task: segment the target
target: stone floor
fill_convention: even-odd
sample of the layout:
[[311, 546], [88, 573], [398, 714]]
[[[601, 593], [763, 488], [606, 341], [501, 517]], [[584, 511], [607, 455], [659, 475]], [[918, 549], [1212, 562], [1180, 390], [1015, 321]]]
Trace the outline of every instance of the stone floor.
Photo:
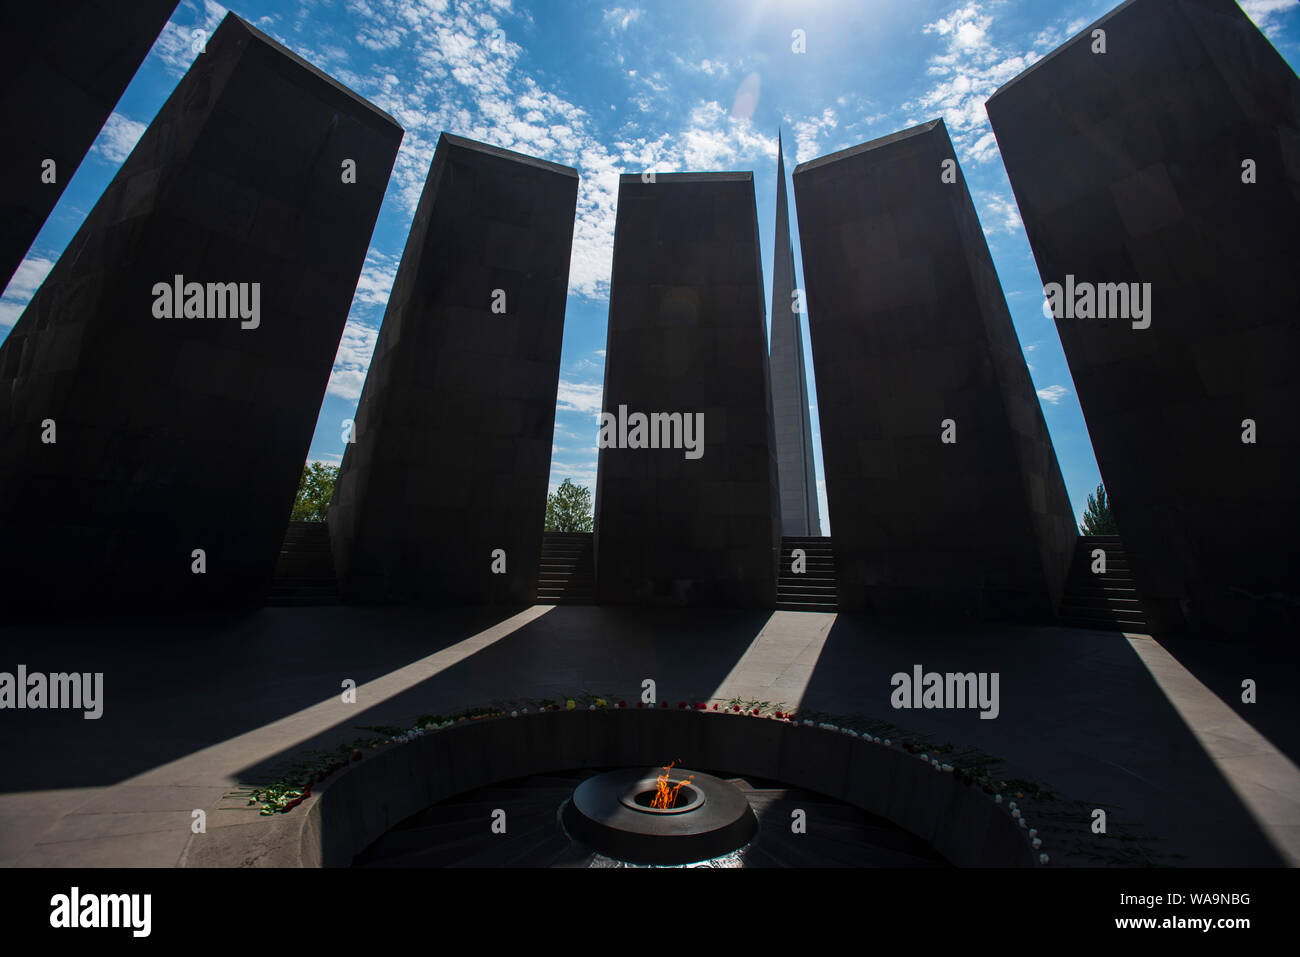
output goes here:
[[[1086, 808], [1106, 808], [1112, 834], [1093, 837], [1081, 812], [1078, 843], [1097, 842], [1100, 862], [1118, 833], [1138, 834], [1163, 863], [1193, 866], [1275, 866], [1300, 864], [1300, 703], [1293, 694], [1300, 667], [1285, 645], [1157, 641], [1149, 637], [1062, 628], [886, 624], [833, 614], [536, 606], [527, 609], [273, 608], [221, 620], [118, 618], [94, 622], [0, 624], [0, 670], [104, 672], [104, 716], [86, 721], [78, 711], [0, 711], [0, 864], [11, 866], [177, 865], [185, 860], [192, 810], [205, 809], [212, 827], [259, 825], [255, 812], [226, 797], [240, 783], [260, 782], [298, 752], [355, 738], [357, 725], [410, 723], [416, 716], [505, 698], [591, 691], [632, 698], [645, 678], [656, 679], [660, 698], [751, 698], [882, 719], [953, 744], [976, 746], [1005, 760], [1009, 773], [1037, 781]], [[927, 671], [999, 672], [1001, 703], [997, 720], [980, 720], [978, 710], [892, 710], [890, 676], [919, 664]], [[1240, 703], [1242, 680], [1258, 683], [1258, 704]], [[357, 704], [341, 702], [344, 679], [357, 682]]]

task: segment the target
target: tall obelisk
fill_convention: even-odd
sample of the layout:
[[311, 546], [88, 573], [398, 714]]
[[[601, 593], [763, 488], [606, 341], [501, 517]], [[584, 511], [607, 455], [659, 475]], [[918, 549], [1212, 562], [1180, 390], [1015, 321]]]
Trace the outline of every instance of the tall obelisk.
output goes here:
[[795, 282], [794, 255], [790, 234], [786, 178], [780, 136], [778, 132], [778, 174], [774, 252], [770, 362], [774, 425], [777, 452], [782, 531], [785, 536], [816, 536], [821, 534], [803, 346], [799, 298], [794, 298]]

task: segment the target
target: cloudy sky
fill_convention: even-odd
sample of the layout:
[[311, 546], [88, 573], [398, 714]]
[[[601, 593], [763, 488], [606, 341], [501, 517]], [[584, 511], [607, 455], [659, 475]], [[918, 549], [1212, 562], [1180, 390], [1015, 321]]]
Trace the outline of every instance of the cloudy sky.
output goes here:
[[[983, 105], [991, 92], [1115, 5], [1111, 0], [631, 0], [623, 5], [565, 0], [239, 0], [231, 9], [393, 115], [406, 130], [313, 439], [310, 458], [337, 464], [343, 451], [342, 422], [352, 417], [406, 237], [439, 134], [443, 130], [573, 166], [581, 175], [552, 463], [552, 487], [567, 477], [593, 488], [618, 175], [623, 172], [754, 170], [767, 298], [770, 294], [778, 128], [785, 132], [788, 166], [942, 116], [949, 129], [991, 248], [1077, 514], [1100, 478], [1054, 325], [1042, 312], [1042, 288]], [[183, 0], [0, 300], [0, 339], [7, 331], [194, 57], [190, 40], [193, 29], [213, 31], [227, 9], [213, 0]], [[1300, 62], [1300, 4], [1295, 0], [1243, 0], [1242, 6], [1294, 67]], [[792, 50], [795, 30], [804, 31], [806, 52]], [[823, 476], [820, 442], [814, 439], [818, 478]], [[447, 449], [447, 468], [456, 468], [457, 450]], [[810, 382], [810, 400], [816, 427], [815, 382]], [[830, 530], [822, 485], [822, 520]]]

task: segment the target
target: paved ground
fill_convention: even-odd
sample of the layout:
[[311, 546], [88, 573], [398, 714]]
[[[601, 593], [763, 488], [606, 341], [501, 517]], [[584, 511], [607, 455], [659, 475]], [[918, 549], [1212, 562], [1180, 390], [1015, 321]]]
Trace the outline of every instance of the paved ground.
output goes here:
[[[209, 827], [258, 826], [257, 814], [224, 797], [239, 783], [258, 782], [301, 749], [353, 739], [356, 725], [406, 723], [417, 715], [525, 695], [543, 696], [587, 690], [632, 698], [643, 678], [655, 678], [661, 698], [752, 698], [883, 719], [955, 744], [974, 745], [1007, 761], [1008, 772], [1041, 782], [1081, 804], [1061, 803], [1062, 814], [1080, 813], [1079, 845], [1105, 864], [1124, 832], [1165, 863], [1205, 866], [1271, 866], [1300, 863], [1300, 704], [1292, 694], [1300, 669], [1286, 645], [1157, 642], [1151, 638], [1062, 628], [888, 625], [833, 614], [724, 612], [537, 606], [526, 609], [275, 608], [223, 620], [114, 619], [100, 623], [0, 624], [0, 670], [104, 672], [105, 713], [98, 721], [61, 711], [0, 710], [0, 865], [177, 865], [187, 852], [192, 809], [207, 809]], [[926, 671], [999, 672], [1000, 715], [983, 721], [976, 711], [892, 710], [890, 676], [919, 664]], [[1092, 837], [1085, 812], [1093, 806], [1108, 810], [1112, 835]], [[1258, 704], [1241, 704], [1241, 681], [1258, 682]], [[339, 700], [345, 678], [358, 683], [357, 705]]]

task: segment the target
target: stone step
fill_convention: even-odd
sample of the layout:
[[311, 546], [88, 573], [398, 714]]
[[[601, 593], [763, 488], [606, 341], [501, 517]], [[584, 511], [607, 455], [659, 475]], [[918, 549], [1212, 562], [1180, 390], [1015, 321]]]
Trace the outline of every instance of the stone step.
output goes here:
[[832, 602], [795, 602], [778, 599], [773, 606], [777, 610], [804, 612], [836, 612], [839, 604]]
[[1118, 631], [1142, 634], [1148, 634], [1147, 625], [1143, 622], [1126, 622], [1109, 619], [1082, 618], [1072, 616], [1062, 615], [1057, 618], [1059, 623], [1066, 626], [1083, 629], [1109, 631]]

